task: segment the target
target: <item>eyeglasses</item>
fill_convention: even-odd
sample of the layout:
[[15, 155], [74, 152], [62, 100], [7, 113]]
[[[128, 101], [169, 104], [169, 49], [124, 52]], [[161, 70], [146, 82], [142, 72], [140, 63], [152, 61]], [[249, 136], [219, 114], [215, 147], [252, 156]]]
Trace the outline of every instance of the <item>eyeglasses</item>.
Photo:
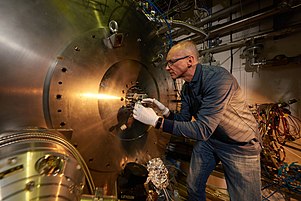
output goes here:
[[188, 55], [186, 56], [174, 59], [168, 60], [167, 59], [166, 64], [169, 68], [170, 67], [174, 64], [180, 60], [184, 59], [189, 57], [191, 55]]

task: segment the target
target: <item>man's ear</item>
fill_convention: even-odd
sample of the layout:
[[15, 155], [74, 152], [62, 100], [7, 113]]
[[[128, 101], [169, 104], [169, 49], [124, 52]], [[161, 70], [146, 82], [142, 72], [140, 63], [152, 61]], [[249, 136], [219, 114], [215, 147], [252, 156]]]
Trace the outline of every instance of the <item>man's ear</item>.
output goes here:
[[188, 68], [191, 68], [192, 66], [192, 61], [191, 60], [187, 60], [187, 64]]
[[190, 68], [193, 64], [194, 62], [194, 60], [195, 58], [193, 56], [189, 56], [188, 60], [187, 58], [187, 63]]

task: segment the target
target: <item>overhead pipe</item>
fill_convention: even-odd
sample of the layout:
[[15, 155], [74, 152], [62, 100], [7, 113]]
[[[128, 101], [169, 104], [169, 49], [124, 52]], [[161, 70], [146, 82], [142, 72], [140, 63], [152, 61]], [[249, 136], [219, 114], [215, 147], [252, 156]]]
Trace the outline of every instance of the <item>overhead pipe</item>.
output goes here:
[[251, 26], [249, 25], [265, 18], [276, 15], [277, 14], [289, 11], [289, 8], [287, 7], [275, 7], [277, 8], [273, 8], [270, 10], [253, 15], [253, 14], [250, 16], [245, 18], [234, 20], [231, 22], [227, 24], [222, 26], [223, 27], [216, 28], [211, 31], [209, 31], [209, 38], [213, 38], [213, 37], [222, 35], [227, 34], [231, 31], [235, 30], [240, 29], [246, 26]]
[[[269, 32], [261, 32], [261, 33], [238, 40], [235, 41], [231, 43], [228, 43], [224, 45], [218, 46], [208, 49], [199, 51], [200, 55], [204, 55], [210, 53], [216, 53], [226, 51], [230, 49], [231, 48], [237, 48], [245, 46], [249, 41], [252, 41], [257, 40], [270, 38], [278, 36], [281, 36], [293, 33], [301, 30], [301, 23], [298, 23], [298, 24], [286, 28], [281, 30]], [[196, 42], [198, 44], [199, 42], [197, 41], [193, 41]]]
[[[203, 19], [201, 19], [201, 21], [193, 25], [183, 22], [184, 23], [185, 23], [191, 27], [195, 27], [195, 29], [201, 29], [197, 27], [201, 27], [206, 24], [218, 19], [222, 17], [228, 16], [230, 13], [238, 10], [243, 6], [245, 6], [253, 2], [252, 0], [248, 0], [250, 1], [246, 1], [239, 3], [235, 4], [232, 6], [221, 10]], [[182, 35], [185, 35], [187, 31], [189, 32], [191, 31], [195, 33], [193, 29], [180, 29], [173, 32], [172, 35], [173, 38], [176, 38]], [[166, 26], [162, 26], [157, 32], [158, 35], [166, 33], [167, 30], [168, 32], [168, 27]], [[176, 27], [177, 24], [171, 22], [171, 27], [173, 24], [176, 25], [172, 27]]]
[[186, 30], [187, 30], [196, 34], [200, 34], [204, 38], [208, 37], [208, 34], [202, 29], [187, 23], [183, 21], [177, 20], [167, 20], [168, 23], [174, 28], [178, 27], [183, 28]]
[[186, 40], [190, 40], [203, 42], [207, 40], [211, 39], [215, 37], [221, 37], [226, 35], [230, 33], [231, 32], [242, 30], [243, 27], [248, 26], [255, 23], [256, 22], [265, 18], [270, 17], [274, 15], [290, 11], [300, 7], [301, 4], [297, 4], [299, 5], [287, 6], [283, 7], [279, 6], [275, 7], [276, 6], [271, 6], [267, 8], [259, 10], [258, 12], [249, 14], [247, 17], [243, 18], [239, 18], [233, 21], [220, 26], [218, 28], [214, 28], [213, 27], [211, 31], [207, 30], [209, 31], [204, 30], [209, 34], [207, 38], [202, 37], [204, 36], [199, 36], [195, 34], [192, 36], [185, 37], [178, 41]]
[[[290, 11], [300, 7], [301, 3], [296, 5], [287, 6], [276, 6], [278, 7], [273, 6], [267, 7], [269, 8], [262, 9], [255, 14], [253, 13], [244, 18], [239, 18], [231, 22], [227, 23], [224, 25], [214, 29], [214, 28], [210, 31], [208, 31], [208, 36], [204, 37], [206, 33], [202, 31], [201, 35], [193, 34], [195, 35], [191, 36], [185, 37], [177, 41], [187, 40], [187, 39], [195, 41], [197, 44], [205, 41], [206, 40], [211, 39], [217, 36], [222, 37], [220, 36], [224, 36], [232, 31], [238, 31], [242, 29], [242, 28], [265, 18], [270, 17], [274, 15]], [[243, 39], [244, 42], [242, 42], [236, 41], [232, 43], [228, 43], [227, 45], [221, 46], [207, 50], [213, 52], [219, 51], [217, 52], [228, 50], [228, 46], [230, 48], [237, 48], [244, 45], [246, 39]], [[198, 29], [190, 29], [195, 31]], [[181, 31], [187, 31], [187, 29], [183, 30]], [[256, 36], [259, 37], [260, 33]], [[204, 51], [202, 51], [202, 54], [204, 54]], [[235, 4], [234, 7], [236, 6]]]
[[249, 4], [255, 2], [251, 0], [248, 1], [246, 1], [240, 2], [229, 7], [221, 10], [212, 14], [212, 15], [206, 17], [199, 22], [195, 24], [197, 25], [195, 26], [202, 26], [206, 24], [214, 21], [222, 17], [229, 16], [229, 14], [242, 8], [242, 6], [245, 6]]
[[[239, 18], [216, 28], [212, 28], [212, 30], [208, 30], [208, 36], [205, 40], [211, 39], [218, 36], [219, 37], [224, 36], [234, 31], [238, 31], [245, 27], [255, 23], [259, 21], [260, 20], [273, 16], [277, 14], [284, 13], [295, 9], [299, 7], [300, 6], [278, 6], [276, 7], [272, 6], [265, 9], [259, 10], [261, 11], [256, 12], [256, 14], [249, 14], [248, 17], [243, 18]], [[193, 37], [189, 39], [196, 40], [202, 40], [202, 37], [198, 36]]]

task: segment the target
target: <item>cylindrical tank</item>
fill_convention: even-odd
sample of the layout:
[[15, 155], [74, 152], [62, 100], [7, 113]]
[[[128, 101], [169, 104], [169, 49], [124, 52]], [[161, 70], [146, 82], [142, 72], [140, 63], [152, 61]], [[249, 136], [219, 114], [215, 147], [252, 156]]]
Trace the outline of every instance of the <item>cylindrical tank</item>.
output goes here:
[[84, 159], [92, 175], [96, 186], [102, 188], [106, 196], [114, 193], [117, 175], [129, 162], [144, 163], [152, 158], [161, 156], [169, 139], [169, 135], [148, 127], [134, 120], [131, 115], [131, 109], [134, 103], [144, 97], [154, 97], [170, 108], [174, 107], [171, 100], [175, 98], [173, 82], [164, 70], [163, 57], [167, 50], [161, 47], [167, 42], [156, 36], [155, 32], [160, 22], [146, 18], [151, 8], [147, 5], [140, 5], [138, 1], [72, 0], [2, 0], [0, 4], [0, 92], [1, 96], [0, 131], [19, 130], [30, 127], [36, 127], [56, 130], [62, 133], [70, 143], [77, 149]]

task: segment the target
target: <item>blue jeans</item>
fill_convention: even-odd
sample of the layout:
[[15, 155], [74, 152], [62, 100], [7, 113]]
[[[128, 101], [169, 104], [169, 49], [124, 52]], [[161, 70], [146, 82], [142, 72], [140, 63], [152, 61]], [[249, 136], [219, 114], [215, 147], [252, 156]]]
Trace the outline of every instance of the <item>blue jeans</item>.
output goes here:
[[191, 158], [189, 173], [187, 178], [188, 196], [188, 201], [205, 201], [206, 197], [205, 193], [206, 183], [209, 176], [215, 168], [216, 164], [221, 161], [224, 169], [224, 173], [228, 191], [231, 201], [261, 201], [261, 180], [260, 157], [260, 145], [257, 141], [255, 144], [249, 144], [242, 146], [226, 144], [214, 139], [210, 139], [207, 141], [199, 141], [195, 144]]

